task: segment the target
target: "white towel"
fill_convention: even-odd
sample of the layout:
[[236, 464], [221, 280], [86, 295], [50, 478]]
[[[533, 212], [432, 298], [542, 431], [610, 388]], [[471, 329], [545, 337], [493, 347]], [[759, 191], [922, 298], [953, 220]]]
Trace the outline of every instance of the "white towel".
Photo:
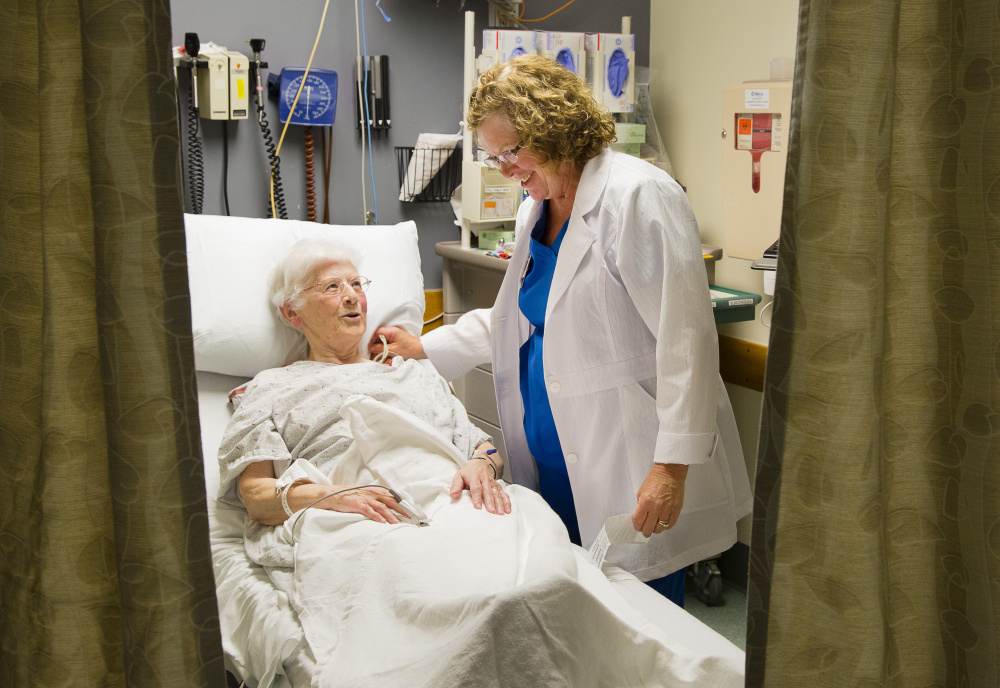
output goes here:
[[423, 133], [418, 136], [413, 153], [409, 161], [405, 178], [401, 187], [399, 201], [413, 201], [426, 187], [452, 153], [457, 145], [462, 139], [462, 134], [441, 134]]

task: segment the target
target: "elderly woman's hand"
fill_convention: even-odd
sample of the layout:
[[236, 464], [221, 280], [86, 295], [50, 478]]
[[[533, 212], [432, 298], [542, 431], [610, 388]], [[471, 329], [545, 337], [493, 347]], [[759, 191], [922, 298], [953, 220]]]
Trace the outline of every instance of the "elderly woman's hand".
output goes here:
[[[495, 464], [488, 458], [474, 455], [456, 474], [451, 485], [450, 496], [454, 499], [458, 498], [463, 490], [469, 489], [474, 508], [481, 509], [484, 504], [488, 512], [502, 515], [511, 513], [511, 504], [509, 495], [504, 491], [503, 486], [494, 478], [494, 470], [490, 466]], [[492, 445], [484, 443], [479, 446], [492, 448]], [[501, 462], [499, 470], [502, 475], [503, 467]]]
[[[290, 510], [294, 513], [311, 506], [318, 508], [349, 513], [358, 513], [380, 523], [400, 523], [392, 511], [409, 518], [386, 488], [360, 488], [332, 496], [316, 503], [321, 498], [352, 487], [348, 485], [323, 485], [302, 481], [288, 487], [285, 496]], [[277, 490], [273, 461], [261, 461], [249, 464], [239, 476], [239, 492], [249, 516], [254, 520], [264, 525], [279, 526], [288, 518]]]
[[[386, 489], [369, 487], [355, 489], [339, 494], [333, 494], [345, 490], [350, 489], [350, 485], [322, 485], [308, 483], [291, 486], [288, 492], [288, 502], [293, 513], [310, 506], [317, 508], [347, 513], [357, 513], [379, 523], [398, 524], [399, 520], [393, 512], [397, 513], [406, 518], [410, 518]], [[316, 503], [315, 502], [327, 495], [334, 495]]]
[[390, 351], [390, 355], [398, 355], [406, 359], [424, 359], [426, 356], [419, 338], [398, 327], [380, 327], [374, 333], [369, 343], [369, 352], [372, 359], [382, 353], [384, 347], [379, 337], [381, 335], [385, 337]]
[[684, 497], [684, 485], [689, 466], [680, 464], [664, 464], [656, 463], [652, 468], [637, 493], [637, 506], [633, 514], [632, 522], [635, 529], [647, 537], [655, 533], [660, 533], [676, 525], [682, 509]]

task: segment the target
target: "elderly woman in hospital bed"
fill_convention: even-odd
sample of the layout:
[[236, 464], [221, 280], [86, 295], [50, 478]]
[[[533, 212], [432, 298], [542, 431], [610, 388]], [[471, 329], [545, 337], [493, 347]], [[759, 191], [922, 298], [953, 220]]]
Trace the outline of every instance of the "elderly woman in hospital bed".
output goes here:
[[[263, 526], [276, 526], [297, 511], [308, 506], [362, 515], [380, 523], [399, 524], [399, 516], [409, 518], [388, 489], [347, 485], [326, 485], [314, 481], [312, 467], [326, 471], [352, 443], [348, 422], [338, 414], [343, 402], [352, 395], [366, 395], [409, 413], [430, 424], [470, 459], [455, 475], [451, 496], [469, 487], [475, 508], [484, 505], [492, 513], [509, 513], [509, 499], [495, 478], [503, 473], [503, 464], [488, 437], [469, 421], [462, 406], [432, 370], [397, 359], [394, 366], [381, 366], [360, 355], [359, 345], [366, 329], [367, 302], [365, 294], [369, 281], [357, 273], [356, 260], [340, 247], [318, 239], [305, 239], [296, 244], [272, 274], [272, 299], [284, 322], [302, 331], [309, 345], [309, 359], [260, 374], [243, 393], [233, 396], [238, 407], [224, 440], [221, 458], [225, 475], [238, 475], [239, 494], [251, 520]], [[267, 531], [250, 523], [246, 541], [253, 547]], [[263, 550], [256, 552], [258, 563], [276, 565]], [[293, 460], [303, 462], [290, 471]], [[277, 480], [278, 468], [286, 479]]]
[[220, 500], [246, 507], [244, 547], [287, 597], [301, 622], [317, 686], [571, 685], [576, 686], [742, 686], [742, 664], [726, 654], [701, 656], [654, 624], [616, 594], [598, 568], [579, 561], [561, 521], [536, 493], [521, 487], [502, 485], [503, 466], [486, 436], [472, 424], [439, 375], [425, 362], [392, 359], [390, 365], [366, 360], [359, 352], [365, 328], [367, 283], [352, 256], [325, 241], [309, 240], [296, 244], [272, 275], [272, 300], [285, 322], [302, 331], [310, 345], [308, 359], [262, 372], [233, 396], [235, 411], [220, 446]]

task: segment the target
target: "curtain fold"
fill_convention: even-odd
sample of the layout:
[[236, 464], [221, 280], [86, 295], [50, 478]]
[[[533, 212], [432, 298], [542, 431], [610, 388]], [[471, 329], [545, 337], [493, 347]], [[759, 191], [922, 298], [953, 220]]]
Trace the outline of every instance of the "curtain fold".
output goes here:
[[1000, 5], [996, 1], [938, 2], [802, 0], [800, 16], [790, 142], [777, 279], [758, 454], [748, 599], [747, 686], [962, 686], [992, 688], [1000, 683]]
[[40, 0], [0, 6], [0, 55], [5, 66], [0, 97], [0, 511], [0, 686], [219, 686], [225, 683], [209, 544], [191, 336], [170, 43], [169, 7], [165, 1]]

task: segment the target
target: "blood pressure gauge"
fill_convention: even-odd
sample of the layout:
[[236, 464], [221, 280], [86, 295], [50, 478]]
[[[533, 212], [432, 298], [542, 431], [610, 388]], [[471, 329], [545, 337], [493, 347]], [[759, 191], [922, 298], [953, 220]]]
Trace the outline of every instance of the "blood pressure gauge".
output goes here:
[[[282, 68], [279, 89], [279, 119], [282, 123], [289, 122], [297, 125], [330, 126], [334, 125], [337, 96], [338, 74], [333, 70], [310, 69], [307, 77], [303, 68]], [[302, 88], [294, 112], [290, 111], [301, 86]], [[305, 86], [301, 85], [305, 76]]]

